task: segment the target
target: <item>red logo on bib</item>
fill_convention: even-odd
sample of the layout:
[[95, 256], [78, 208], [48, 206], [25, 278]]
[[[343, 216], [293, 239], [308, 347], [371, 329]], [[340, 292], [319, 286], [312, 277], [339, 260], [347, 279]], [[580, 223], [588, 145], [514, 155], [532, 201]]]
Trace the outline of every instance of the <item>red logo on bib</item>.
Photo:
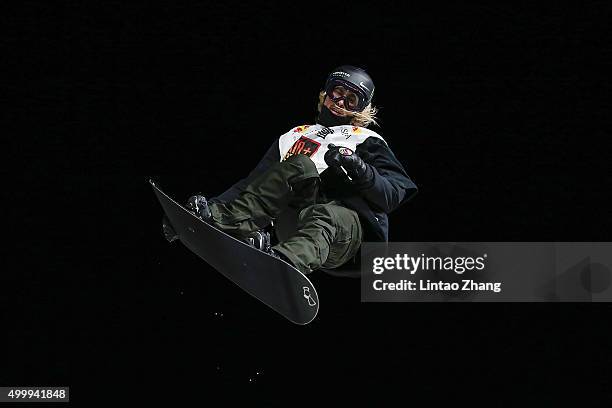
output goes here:
[[292, 146], [287, 152], [284, 157], [283, 161], [294, 155], [303, 154], [310, 157], [317, 151], [321, 144], [304, 136], [301, 136]]

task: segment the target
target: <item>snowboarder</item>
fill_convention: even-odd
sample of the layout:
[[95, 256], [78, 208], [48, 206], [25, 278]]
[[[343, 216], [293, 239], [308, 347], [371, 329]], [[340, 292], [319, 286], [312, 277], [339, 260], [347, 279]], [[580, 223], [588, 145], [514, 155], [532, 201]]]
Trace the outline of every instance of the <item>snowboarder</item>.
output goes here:
[[[372, 104], [375, 83], [363, 69], [346, 65], [336, 69], [329, 75], [319, 96], [318, 116], [315, 124], [295, 127], [275, 141], [252, 172], [220, 195], [209, 200], [200, 195], [192, 196], [186, 206], [204, 220], [225, 232], [288, 262], [306, 274], [318, 269], [337, 271], [354, 260], [363, 241], [388, 241], [388, 214], [417, 193], [417, 188], [382, 137], [366, 127], [375, 123], [377, 110]], [[277, 230], [280, 225], [291, 225], [272, 247], [267, 231], [272, 223]], [[171, 242], [177, 236], [166, 219], [163, 224], [165, 237]]]

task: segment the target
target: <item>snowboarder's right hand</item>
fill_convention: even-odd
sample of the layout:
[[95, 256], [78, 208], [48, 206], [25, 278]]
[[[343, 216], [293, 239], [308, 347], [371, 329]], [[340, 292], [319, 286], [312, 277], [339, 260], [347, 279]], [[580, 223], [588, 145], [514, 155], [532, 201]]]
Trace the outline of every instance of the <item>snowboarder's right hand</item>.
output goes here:
[[331, 167], [343, 168], [352, 181], [358, 182], [362, 184], [370, 182], [373, 177], [372, 171], [364, 161], [360, 158], [358, 154], [348, 148], [332, 144], [328, 144], [328, 150], [324, 156], [325, 162]]
[[178, 234], [176, 232], [170, 223], [170, 222], [166, 215], [164, 215], [162, 219], [162, 230], [164, 237], [168, 242], [172, 242], [179, 238]]

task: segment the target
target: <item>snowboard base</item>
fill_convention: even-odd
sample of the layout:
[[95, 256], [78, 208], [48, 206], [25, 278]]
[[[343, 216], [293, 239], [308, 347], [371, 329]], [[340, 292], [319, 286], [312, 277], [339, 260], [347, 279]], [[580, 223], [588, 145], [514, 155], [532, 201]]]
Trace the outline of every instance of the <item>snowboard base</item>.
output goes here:
[[172, 226], [185, 246], [242, 289], [294, 323], [304, 325], [312, 321], [318, 313], [319, 303], [316, 289], [305, 275], [288, 263], [255, 248], [242, 241], [231, 236], [205, 222], [164, 193], [151, 179], [151, 186]]

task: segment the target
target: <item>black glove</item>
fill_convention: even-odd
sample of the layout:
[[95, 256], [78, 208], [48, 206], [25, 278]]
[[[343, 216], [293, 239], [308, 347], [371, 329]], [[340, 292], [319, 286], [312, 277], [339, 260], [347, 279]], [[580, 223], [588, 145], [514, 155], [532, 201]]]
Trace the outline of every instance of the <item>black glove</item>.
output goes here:
[[354, 152], [350, 149], [345, 147], [328, 144], [328, 150], [323, 157], [328, 166], [338, 168], [344, 168], [347, 174], [354, 183], [365, 184], [369, 183], [373, 177], [373, 173], [371, 167], [367, 164]]

